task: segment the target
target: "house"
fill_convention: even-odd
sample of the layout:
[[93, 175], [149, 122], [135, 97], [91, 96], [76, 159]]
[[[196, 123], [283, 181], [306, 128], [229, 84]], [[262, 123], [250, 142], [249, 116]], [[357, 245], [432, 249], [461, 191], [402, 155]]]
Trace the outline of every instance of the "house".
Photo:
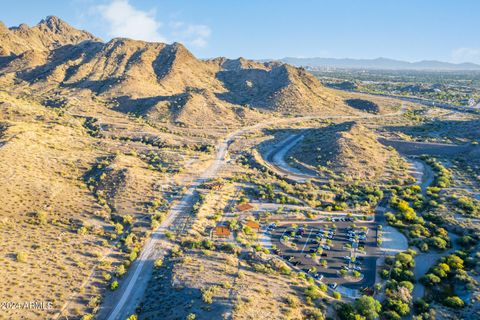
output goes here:
[[245, 226], [247, 226], [252, 229], [258, 231], [260, 228], [260, 224], [258, 222], [251, 220], [247, 220], [245, 224]]
[[229, 237], [231, 233], [230, 229], [226, 226], [216, 226], [214, 229], [213, 233], [215, 236], [222, 237]]
[[248, 203], [243, 203], [245, 204], [240, 204], [236, 207], [239, 211], [243, 212], [248, 211], [254, 208], [253, 205], [252, 205]]

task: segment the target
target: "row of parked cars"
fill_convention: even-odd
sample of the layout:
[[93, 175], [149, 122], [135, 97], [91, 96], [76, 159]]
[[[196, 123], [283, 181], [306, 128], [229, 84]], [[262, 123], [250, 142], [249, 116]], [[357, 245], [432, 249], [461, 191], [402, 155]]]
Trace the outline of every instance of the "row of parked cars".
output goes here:
[[332, 221], [335, 222], [340, 221], [344, 222], [346, 221], [353, 222], [355, 219], [351, 217], [342, 217], [338, 218], [332, 218]]
[[367, 234], [365, 231], [356, 231], [352, 228], [349, 228], [345, 234], [349, 241], [353, 243], [355, 242], [364, 241], [366, 240]]
[[342, 266], [342, 268], [348, 271], [351, 270], [360, 271], [362, 270], [361, 265], [362, 265], [363, 257], [359, 256], [358, 256], [354, 259], [353, 260], [351, 256], [344, 256], [345, 263], [346, 264]]

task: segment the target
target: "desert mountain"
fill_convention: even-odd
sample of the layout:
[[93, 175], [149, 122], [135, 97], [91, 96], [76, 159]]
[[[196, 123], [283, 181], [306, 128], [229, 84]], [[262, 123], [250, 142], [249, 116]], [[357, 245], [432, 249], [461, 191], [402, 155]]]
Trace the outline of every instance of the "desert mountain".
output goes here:
[[25, 24], [22, 24], [17, 27], [6, 28], [4, 24], [0, 22], [0, 55], [19, 55], [29, 50], [42, 51], [49, 51], [68, 44], [77, 44], [86, 41], [101, 41], [88, 32], [77, 30], [55, 16], [50, 16], [41, 21], [35, 26], [31, 28]]
[[343, 114], [356, 113], [331, 91], [323, 87], [318, 80], [304, 69], [278, 63], [258, 63], [241, 58], [236, 60], [221, 58], [206, 60], [199, 60], [182, 45], [178, 43], [169, 44], [148, 42], [117, 38], [105, 43], [87, 32], [75, 29], [56, 17], [49, 17], [32, 28], [22, 25], [12, 28], [0, 27], [1, 43], [0, 76], [16, 82], [24, 82], [36, 91], [55, 90], [88, 90], [93, 95], [112, 101], [119, 111], [130, 112], [146, 117], [153, 121], [174, 121], [189, 125], [215, 119], [219, 122], [233, 123], [241, 121], [247, 114], [271, 112], [289, 114]]

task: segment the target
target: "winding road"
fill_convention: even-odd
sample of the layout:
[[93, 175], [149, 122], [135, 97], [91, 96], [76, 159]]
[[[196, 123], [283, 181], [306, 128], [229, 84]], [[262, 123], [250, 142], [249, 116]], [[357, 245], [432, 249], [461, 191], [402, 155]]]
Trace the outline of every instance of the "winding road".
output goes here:
[[121, 283], [118, 289], [107, 296], [104, 301], [96, 317], [99, 319], [118, 320], [123, 320], [135, 313], [135, 309], [139, 304], [143, 296], [154, 267], [154, 261], [166, 254], [166, 250], [160, 245], [170, 227], [175, 224], [181, 215], [187, 213], [191, 210], [195, 197], [194, 197], [196, 190], [203, 182], [216, 176], [219, 170], [226, 162], [226, 156], [229, 146], [236, 138], [245, 133], [275, 124], [292, 123], [319, 118], [310, 116], [293, 118], [268, 120], [255, 125], [243, 128], [231, 133], [217, 144], [215, 158], [212, 164], [192, 182], [179, 202], [172, 206], [166, 218], [162, 223], [159, 228], [152, 232], [151, 236], [146, 242], [140, 255], [130, 268], [125, 279]]
[[[172, 206], [166, 218], [157, 229], [153, 231], [150, 237], [146, 242], [141, 253], [138, 258], [131, 266], [125, 279], [121, 283], [117, 290], [106, 296], [96, 318], [112, 320], [123, 320], [135, 313], [135, 309], [140, 303], [152, 274], [155, 260], [167, 254], [165, 247], [160, 244], [165, 240], [165, 232], [184, 214], [189, 214], [195, 198], [194, 196], [197, 189], [203, 182], [216, 176], [221, 167], [226, 163], [226, 157], [229, 145], [238, 137], [247, 132], [260, 129], [269, 126], [318, 119], [360, 119], [397, 116], [405, 112], [406, 108], [403, 104], [401, 109], [397, 112], [384, 115], [362, 115], [340, 116], [312, 116], [278, 119], [272, 119], [247, 127], [232, 132], [217, 144], [215, 157], [211, 165], [192, 182], [178, 203]], [[298, 134], [282, 144], [279, 151], [272, 153], [272, 157], [282, 163], [284, 155], [303, 138], [303, 134]], [[287, 163], [282, 169], [291, 174], [297, 179], [305, 180], [306, 176], [299, 176], [299, 172], [291, 172]]]
[[304, 173], [297, 169], [290, 166], [285, 159], [286, 154], [305, 137], [306, 128], [302, 133], [294, 134], [290, 135], [289, 137], [282, 141], [276, 146], [268, 151], [265, 155], [265, 160], [271, 169], [281, 175], [291, 180], [303, 183], [310, 179], [319, 178], [315, 175], [311, 175]]

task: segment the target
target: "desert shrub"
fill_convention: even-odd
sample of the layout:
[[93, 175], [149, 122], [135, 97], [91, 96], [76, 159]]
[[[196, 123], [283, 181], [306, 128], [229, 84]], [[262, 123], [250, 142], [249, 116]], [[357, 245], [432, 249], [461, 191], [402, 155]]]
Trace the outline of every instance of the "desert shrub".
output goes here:
[[133, 222], [133, 216], [126, 214], [128, 215], [123, 216], [123, 223], [129, 225], [131, 225]]
[[313, 285], [310, 285], [305, 291], [305, 295], [313, 300], [319, 299], [319, 298], [323, 296], [322, 290], [317, 286]]
[[111, 275], [108, 273], [104, 271], [103, 273], [102, 271], [102, 277], [103, 277], [105, 281], [110, 281], [111, 279]]
[[292, 308], [296, 308], [300, 305], [300, 301], [297, 297], [292, 295], [288, 295], [285, 299], [288, 305]]
[[21, 251], [16, 253], [16, 261], [22, 263], [26, 263], [28, 259], [28, 254], [25, 252]]
[[304, 313], [306, 317], [305, 319], [318, 320], [325, 320], [325, 317], [322, 311], [322, 310], [315, 308], [311, 309], [306, 309], [305, 308]]
[[157, 269], [162, 267], [163, 265], [163, 259], [161, 258], [157, 258], [159, 259], [156, 259], [154, 263], [154, 267], [157, 268]]
[[110, 290], [114, 291], [115, 290], [117, 289], [119, 285], [118, 281], [114, 280], [111, 284], [110, 286]]
[[205, 303], [209, 304], [213, 303], [213, 297], [217, 289], [217, 287], [216, 286], [212, 286], [210, 287], [204, 288], [201, 290], [202, 294], [202, 299]]
[[123, 233], [123, 229], [124, 229], [122, 224], [118, 223], [115, 223], [114, 228], [115, 228], [115, 232], [118, 234], [122, 234]]
[[47, 219], [48, 213], [46, 211], [40, 210], [34, 214], [36, 222], [39, 224], [45, 224], [47, 223]]
[[452, 297], [447, 297], [447, 298], [443, 300], [443, 304], [449, 307], [454, 308], [463, 308], [465, 305], [464, 301], [459, 298], [460, 297], [454, 296], [450, 296]]
[[116, 268], [115, 273], [118, 277], [122, 277], [125, 274], [126, 270], [124, 265], [122, 264], [120, 265]]

